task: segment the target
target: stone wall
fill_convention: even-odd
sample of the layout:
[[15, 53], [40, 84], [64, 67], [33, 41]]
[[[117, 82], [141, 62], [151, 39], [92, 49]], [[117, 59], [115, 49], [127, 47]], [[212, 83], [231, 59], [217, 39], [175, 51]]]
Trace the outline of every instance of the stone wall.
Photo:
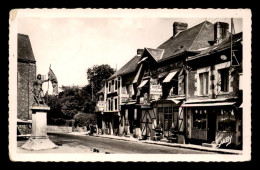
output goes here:
[[17, 117], [20, 119], [24, 119], [26, 120], [31, 119], [31, 110], [28, 108], [32, 105], [33, 101], [33, 91], [32, 93], [33, 87], [33, 83], [36, 78], [36, 64], [34, 63], [18, 62], [18, 68], [17, 66], [18, 71], [17, 76], [17, 100], [18, 104], [17, 113]]
[[63, 132], [68, 133], [72, 132], [72, 127], [66, 126], [56, 126], [48, 125], [47, 128], [47, 132]]

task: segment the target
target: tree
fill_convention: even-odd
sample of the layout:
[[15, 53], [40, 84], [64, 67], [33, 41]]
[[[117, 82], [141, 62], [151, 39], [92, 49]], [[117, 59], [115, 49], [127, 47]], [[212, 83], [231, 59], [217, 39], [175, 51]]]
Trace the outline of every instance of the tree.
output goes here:
[[87, 70], [87, 78], [89, 82], [89, 85], [92, 85], [93, 82], [93, 93], [96, 94], [105, 84], [106, 79], [107, 79], [112, 75], [114, 74], [115, 70], [112, 68], [107, 64], [102, 64], [104, 65], [95, 65]]

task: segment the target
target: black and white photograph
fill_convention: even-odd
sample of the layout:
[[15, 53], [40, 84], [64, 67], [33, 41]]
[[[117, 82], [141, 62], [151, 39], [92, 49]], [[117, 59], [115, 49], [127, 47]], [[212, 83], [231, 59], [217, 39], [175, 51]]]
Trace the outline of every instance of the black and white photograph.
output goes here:
[[32, 162], [39, 161], [64, 161], [111, 162], [122, 161], [147, 162], [151, 161], [164, 162], [218, 161], [231, 162], [249, 161], [251, 157], [251, 23], [251, 11], [247, 9], [71, 9], [14, 9], [10, 11], [9, 25], [9, 156], [12, 161]]

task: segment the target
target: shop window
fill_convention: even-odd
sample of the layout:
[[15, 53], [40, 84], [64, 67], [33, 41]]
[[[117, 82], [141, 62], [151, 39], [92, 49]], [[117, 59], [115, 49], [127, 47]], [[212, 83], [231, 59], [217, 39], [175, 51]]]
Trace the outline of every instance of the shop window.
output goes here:
[[193, 128], [196, 129], [206, 129], [206, 121], [207, 123], [206, 118], [207, 120], [206, 115], [206, 110], [199, 110], [195, 109], [194, 111], [193, 109]]
[[169, 113], [172, 113], [172, 107], [169, 107], [168, 109]]
[[232, 132], [236, 131], [236, 121], [235, 116], [233, 110], [221, 109], [221, 112], [219, 113], [218, 120], [218, 130], [221, 131], [225, 131], [229, 132], [232, 131]]
[[220, 78], [220, 91], [224, 92], [228, 92], [229, 80], [229, 69], [227, 68], [223, 69], [221, 69], [219, 70]]
[[159, 113], [163, 113], [163, 107], [158, 107], [158, 111]]
[[169, 113], [169, 111], [168, 107], [164, 107], [164, 113]]
[[209, 77], [208, 79], [209, 75], [208, 72], [203, 73], [199, 74], [200, 88], [200, 95], [207, 95], [208, 93], [208, 83], [209, 79], [208, 81]]
[[172, 126], [173, 118], [172, 114], [164, 114], [164, 130], [166, 131], [170, 130], [171, 126]]

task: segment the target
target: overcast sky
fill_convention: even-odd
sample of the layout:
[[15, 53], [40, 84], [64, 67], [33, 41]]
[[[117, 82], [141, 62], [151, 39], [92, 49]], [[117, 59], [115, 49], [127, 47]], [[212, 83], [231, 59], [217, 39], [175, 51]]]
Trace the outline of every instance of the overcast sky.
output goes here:
[[[18, 21], [18, 33], [26, 34], [29, 36], [36, 61], [37, 69], [37, 74], [47, 75], [50, 63], [52, 69], [58, 78], [59, 86], [66, 85], [77, 85], [82, 86], [87, 84], [86, 69], [95, 65], [108, 64], [113, 68], [119, 69], [135, 55], [137, 49], [146, 47], [155, 48], [172, 36], [172, 25], [174, 21], [188, 23], [188, 28], [198, 24], [206, 20], [206, 18], [190, 19], [158, 18], [73, 18], [20, 18]], [[234, 19], [235, 31], [237, 33], [242, 31], [242, 19]], [[226, 19], [211, 18], [207, 18], [207, 20], [213, 23], [219, 21], [230, 22], [230, 18]]]

